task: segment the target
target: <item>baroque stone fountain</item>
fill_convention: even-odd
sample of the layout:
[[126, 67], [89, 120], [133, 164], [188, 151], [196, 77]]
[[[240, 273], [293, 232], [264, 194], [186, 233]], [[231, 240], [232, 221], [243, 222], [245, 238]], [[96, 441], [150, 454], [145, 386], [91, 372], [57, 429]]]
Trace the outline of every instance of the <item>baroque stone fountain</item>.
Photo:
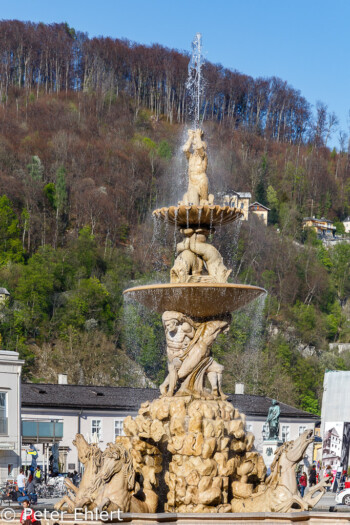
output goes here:
[[86, 468], [78, 489], [67, 480], [69, 492], [55, 507], [60, 509], [66, 504], [71, 511], [77, 508], [130, 512], [224, 513], [236, 512], [308, 510], [313, 507], [323, 494], [326, 482], [321, 482], [302, 499], [298, 493], [294, 467], [303, 457], [306, 449], [313, 439], [312, 432], [307, 431], [295, 441], [284, 443], [276, 452], [268, 478], [262, 456], [254, 449], [254, 435], [245, 430], [245, 416], [229, 402], [222, 389], [223, 366], [214, 360], [210, 350], [217, 336], [229, 329], [232, 312], [261, 295], [265, 290], [260, 287], [226, 283], [230, 273], [217, 249], [208, 242], [209, 233], [214, 232], [216, 224], [228, 224], [240, 218], [241, 213], [237, 208], [215, 205], [213, 195], [208, 193], [207, 154], [202, 129], [188, 130], [188, 140], [182, 148], [188, 162], [188, 189], [178, 205], [155, 210], [153, 214], [159, 219], [173, 223], [184, 238], [177, 246], [177, 256], [170, 272], [170, 283], [137, 287], [126, 290], [125, 295], [162, 314], [167, 346], [168, 374], [160, 389], [160, 397], [152, 402], [143, 402], [136, 417], [127, 417], [124, 421], [125, 436], [120, 436], [102, 452], [96, 443], [89, 444], [78, 434], [74, 444], [78, 447], [79, 458]]

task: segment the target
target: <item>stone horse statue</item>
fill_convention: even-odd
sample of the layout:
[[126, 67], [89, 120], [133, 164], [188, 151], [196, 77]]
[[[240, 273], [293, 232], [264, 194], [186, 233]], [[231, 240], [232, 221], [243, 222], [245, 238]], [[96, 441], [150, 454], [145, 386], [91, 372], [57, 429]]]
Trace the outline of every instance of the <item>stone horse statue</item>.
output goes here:
[[295, 471], [295, 465], [303, 459], [306, 450], [308, 446], [313, 440], [313, 434], [312, 430], [306, 430], [299, 438], [294, 441], [286, 442], [276, 450], [274, 460], [271, 466], [271, 474], [266, 480], [264, 485], [260, 486], [257, 492], [246, 498], [234, 498], [231, 502], [232, 512], [288, 512], [292, 510], [290, 509], [303, 511], [312, 509], [322, 497], [329, 482], [325, 479], [310, 489], [307, 495], [303, 499], [298, 493]]
[[[156, 511], [159, 496], [153, 491], [153, 486], [157, 484], [156, 473], [160, 471], [156, 466], [151, 467], [146, 465], [139, 459], [140, 453], [136, 455], [135, 461], [132, 454], [133, 445], [147, 455], [157, 455], [160, 451], [144, 442], [132, 444], [127, 437], [117, 438], [116, 443], [108, 443], [105, 451], [102, 453], [97, 444], [88, 444], [81, 434], [77, 434], [73, 443], [78, 449], [79, 460], [84, 464], [85, 470], [79, 488], [75, 487], [69, 479], [65, 481], [67, 487], [74, 495], [64, 496], [55, 506], [55, 510], [60, 510], [65, 504], [72, 513], [77, 508], [97, 509], [99, 511], [105, 510], [109, 512], [120, 510], [124, 512], [136, 512], [151, 513]], [[136, 481], [136, 471], [141, 473], [143, 478], [143, 490]], [[149, 458], [144, 463], [150, 463]]]
[[156, 483], [155, 473], [150, 477], [150, 472], [143, 476], [144, 482], [142, 493], [143, 501], [136, 496], [136, 492], [141, 492], [139, 485], [136, 482], [136, 475], [131, 454], [124, 445], [126, 440], [124, 438], [123, 442], [108, 443], [106, 450], [103, 453], [103, 461], [102, 466], [95, 480], [92, 490], [94, 494], [94, 501], [98, 511], [106, 510], [110, 513], [119, 509], [125, 512], [133, 512], [152, 513], [156, 511], [158, 500], [156, 493], [152, 489], [152, 485]]
[[69, 511], [73, 512], [75, 508], [81, 508], [85, 506], [90, 510], [95, 506], [91, 498], [91, 489], [95, 478], [102, 464], [102, 452], [96, 443], [88, 444], [87, 442], [82, 434], [77, 434], [73, 443], [77, 448], [79, 460], [84, 466], [84, 472], [79, 487], [76, 487], [69, 478], [65, 478], [65, 484], [72, 495], [65, 495], [60, 501], [55, 504], [55, 509], [59, 510], [65, 505], [67, 505]]

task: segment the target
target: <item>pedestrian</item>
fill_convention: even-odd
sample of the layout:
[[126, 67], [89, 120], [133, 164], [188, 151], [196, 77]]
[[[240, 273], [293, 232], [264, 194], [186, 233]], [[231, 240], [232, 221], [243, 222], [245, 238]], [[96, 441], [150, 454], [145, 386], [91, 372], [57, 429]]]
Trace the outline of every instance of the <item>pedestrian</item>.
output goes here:
[[79, 476], [76, 470], [75, 470], [73, 474], [72, 480], [75, 486], [79, 486], [79, 480], [80, 482]]
[[307, 478], [304, 472], [303, 472], [300, 477], [299, 480], [299, 488], [301, 496], [302, 498], [304, 495], [305, 489], [307, 485]]
[[29, 497], [22, 502], [22, 504], [23, 510], [20, 517], [20, 523], [23, 525], [31, 525], [35, 523], [36, 522], [34, 510], [30, 508], [30, 506]]
[[328, 492], [331, 490], [331, 486], [333, 482], [333, 478], [332, 467], [329, 465], [327, 465], [326, 468], [324, 475], [324, 477], [331, 481], [329, 483], [329, 484], [326, 489], [327, 493]]
[[36, 484], [33, 478], [32, 479], [30, 482], [28, 478], [28, 481], [26, 487], [26, 493], [31, 501], [33, 501], [37, 500], [36, 491], [35, 484], [36, 486]]
[[35, 469], [34, 477], [35, 483], [36, 483], [40, 484], [42, 480], [42, 473], [40, 467], [41, 466], [37, 466], [36, 471]]
[[314, 466], [313, 465], [309, 474], [309, 486], [312, 487], [314, 485], [316, 485], [316, 467]]
[[26, 477], [25, 479], [23, 468], [22, 470], [21, 468], [20, 473], [17, 477], [17, 486], [19, 491], [22, 492], [23, 492], [25, 487], [26, 481]]

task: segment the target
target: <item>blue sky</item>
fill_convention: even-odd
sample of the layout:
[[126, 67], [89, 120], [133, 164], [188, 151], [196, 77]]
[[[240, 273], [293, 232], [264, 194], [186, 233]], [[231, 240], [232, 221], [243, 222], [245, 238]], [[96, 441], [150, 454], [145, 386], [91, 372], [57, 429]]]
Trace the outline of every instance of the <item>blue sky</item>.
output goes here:
[[[48, 23], [66, 21], [74, 28], [88, 33], [90, 37], [101, 35], [128, 39], [147, 44], [156, 43], [181, 50], [189, 50], [195, 32], [201, 32], [207, 59], [255, 77], [277, 76], [285, 80], [295, 88], [313, 105], [318, 99], [327, 104], [329, 109], [337, 114], [342, 129], [349, 134], [348, 117], [350, 106], [350, 87], [349, 46], [350, 0], [204, 0], [200, 1], [194, 0], [98, 0], [0, 0], [0, 17], [4, 19], [17, 19]], [[337, 131], [332, 139], [332, 145], [338, 145]]]

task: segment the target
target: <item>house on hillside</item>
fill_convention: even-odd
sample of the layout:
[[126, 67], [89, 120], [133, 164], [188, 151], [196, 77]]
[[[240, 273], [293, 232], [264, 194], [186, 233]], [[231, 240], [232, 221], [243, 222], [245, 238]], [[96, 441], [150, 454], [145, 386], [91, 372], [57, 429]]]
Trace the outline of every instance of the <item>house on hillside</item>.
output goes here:
[[6, 288], [0, 287], [0, 304], [4, 304], [6, 301], [6, 300], [10, 295], [10, 294]]
[[251, 192], [237, 192], [233, 191], [223, 196], [223, 204], [229, 206], [238, 208], [242, 211], [243, 215], [240, 220], [248, 220], [249, 211], [249, 207], [251, 196]]
[[268, 222], [268, 212], [271, 210], [259, 202], [253, 202], [249, 207], [249, 211], [250, 213], [254, 213], [256, 215], [263, 221], [266, 226]]
[[345, 233], [350, 233], [350, 216], [348, 216], [343, 222], [344, 227], [345, 231]]
[[307, 228], [311, 228], [315, 230], [317, 234], [320, 238], [329, 237], [334, 237], [335, 235], [336, 228], [333, 224], [333, 222], [323, 217], [320, 219], [313, 217], [307, 217], [303, 219], [302, 224], [303, 229]]

